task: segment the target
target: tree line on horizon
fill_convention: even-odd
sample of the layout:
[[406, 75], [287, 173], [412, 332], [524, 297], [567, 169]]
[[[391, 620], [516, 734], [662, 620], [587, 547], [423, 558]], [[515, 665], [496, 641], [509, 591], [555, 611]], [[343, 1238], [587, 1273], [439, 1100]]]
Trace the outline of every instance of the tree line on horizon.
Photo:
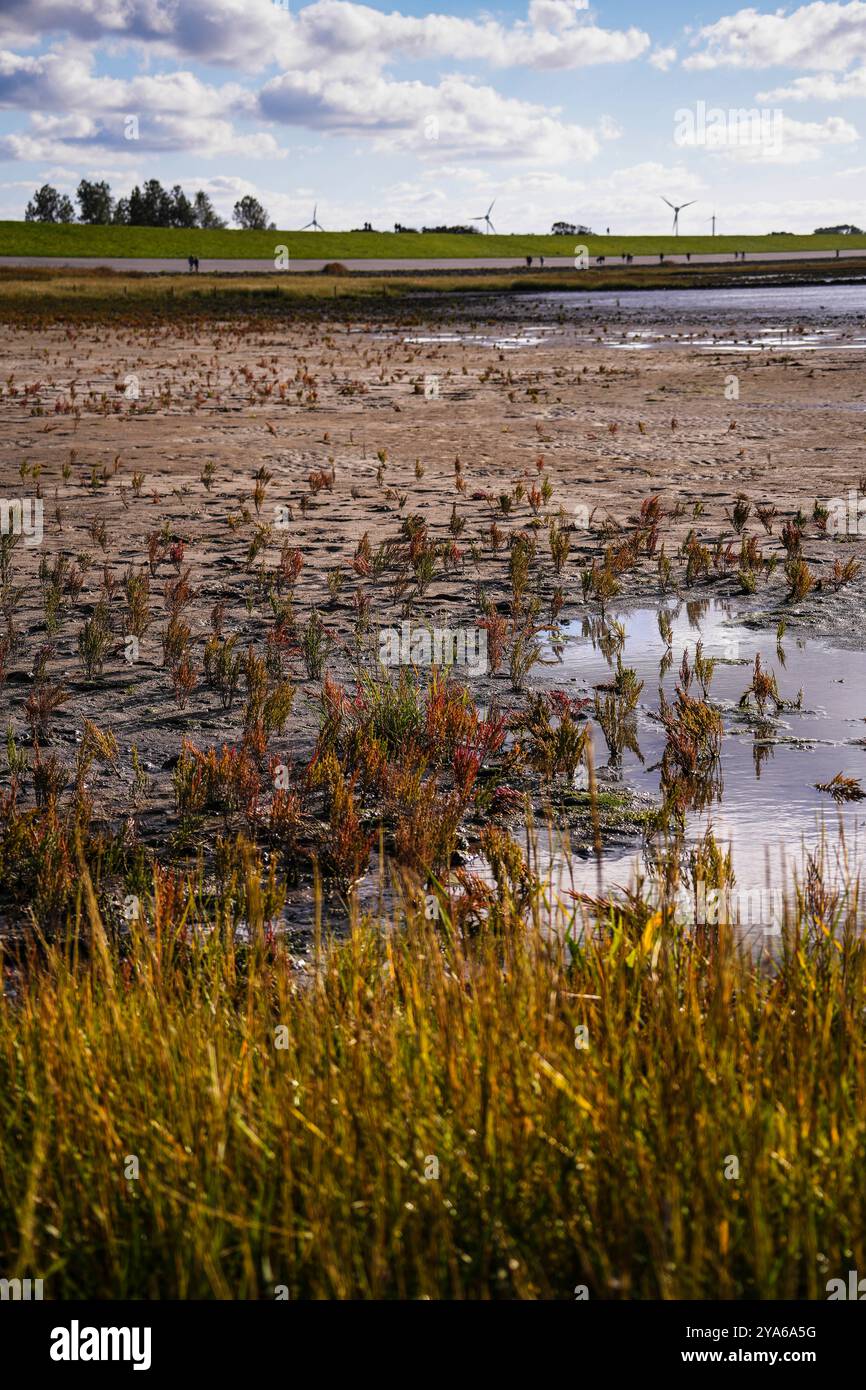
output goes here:
[[[207, 193], [200, 189], [190, 199], [179, 184], [166, 190], [157, 179], [147, 180], [141, 188], [137, 184], [128, 196], [115, 199], [107, 182], [81, 179], [75, 195], [78, 213], [69, 197], [47, 183], [37, 190], [25, 209], [25, 222], [72, 224], [76, 220], [85, 225], [101, 226], [116, 225], [189, 229], [223, 229], [227, 224], [217, 214]], [[264, 206], [255, 198], [247, 194], [235, 203], [232, 218], [242, 230], [274, 230]]]
[[[54, 224], [114, 225], [187, 229], [224, 229], [227, 223], [216, 212], [208, 194], [199, 189], [191, 200], [178, 183], [168, 190], [156, 179], [147, 180], [141, 188], [137, 184], [128, 196], [115, 199], [108, 182], [81, 179], [75, 194], [78, 211], [69, 197], [47, 183], [36, 190], [25, 211], [25, 221]], [[234, 204], [232, 219], [241, 230], [277, 230], [263, 206], [254, 196], [246, 195]], [[595, 235], [590, 227], [565, 221], [555, 221], [550, 229], [553, 236]], [[863, 230], [852, 222], [815, 228], [813, 235], [863, 235]], [[479, 229], [471, 225], [422, 227], [423, 233], [477, 234]], [[417, 229], [395, 222], [394, 233], [415, 233]], [[769, 236], [792, 236], [797, 234], [786, 232], [770, 232]], [[372, 224], [368, 222], [359, 231], [374, 232]]]

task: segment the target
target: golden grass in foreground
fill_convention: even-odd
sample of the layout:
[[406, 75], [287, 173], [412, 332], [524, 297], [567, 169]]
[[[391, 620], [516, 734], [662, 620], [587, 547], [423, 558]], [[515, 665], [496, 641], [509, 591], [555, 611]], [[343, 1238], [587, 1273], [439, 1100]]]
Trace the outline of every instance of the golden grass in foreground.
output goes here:
[[[281, 947], [266, 936], [256, 884], [244, 892], [252, 945], [234, 945], [230, 913], [210, 935], [195, 933], [196, 904], [167, 876], [122, 949], [106, 941], [85, 876], [81, 906], [90, 952], [48, 948], [10, 988], [0, 1007], [0, 1244], [3, 1275], [44, 1277], [47, 1297], [272, 1297], [281, 1285], [294, 1297], [570, 1297], [584, 1283], [592, 1297], [825, 1297], [826, 1280], [866, 1264], [864, 1054], [866, 949], [850, 918], [839, 922], [837, 940], [807, 903], [788, 926], [775, 973], [738, 954], [727, 928], [696, 939], [643, 908], [605, 922], [592, 945], [571, 948], [521, 920], [504, 884], [488, 927], [462, 939], [407, 906], [388, 927], [357, 919], [349, 939], [319, 950], [317, 971], [300, 987]], [[141, 1165], [138, 1181], [123, 1176], [133, 1154]]]

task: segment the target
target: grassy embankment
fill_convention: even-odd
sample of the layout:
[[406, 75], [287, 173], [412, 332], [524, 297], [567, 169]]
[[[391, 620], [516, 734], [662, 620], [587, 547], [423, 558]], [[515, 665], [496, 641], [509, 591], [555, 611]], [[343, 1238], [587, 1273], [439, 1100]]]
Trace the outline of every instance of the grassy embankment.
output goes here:
[[733, 252], [822, 251], [866, 249], [866, 236], [696, 236], [682, 235], [561, 237], [525, 235], [472, 235], [278, 231], [250, 232], [229, 229], [210, 231], [160, 228], [94, 227], [80, 225], [34, 224], [0, 221], [0, 256], [40, 256], [184, 258], [193, 253], [201, 258], [272, 259], [277, 245], [287, 245], [291, 256], [297, 259], [393, 259], [544, 256], [551, 257], [573, 256], [575, 244], [586, 245], [590, 255], [656, 255], [660, 253], [719, 254]]

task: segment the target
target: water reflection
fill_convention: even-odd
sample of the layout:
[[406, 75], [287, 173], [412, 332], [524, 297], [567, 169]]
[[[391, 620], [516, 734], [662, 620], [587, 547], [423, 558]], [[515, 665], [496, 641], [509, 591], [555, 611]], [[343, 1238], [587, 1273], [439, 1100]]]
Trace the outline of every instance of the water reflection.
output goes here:
[[[859, 856], [866, 819], [856, 801], [837, 806], [815, 787], [841, 773], [866, 778], [861, 692], [866, 688], [866, 652], [840, 650], [811, 638], [783, 648], [784, 629], [748, 625], [734, 601], [702, 600], [610, 612], [604, 621], [595, 616], [562, 626], [559, 639], [566, 639], [556, 682], [576, 685], [603, 702], [626, 668], [644, 685], [634, 712], [634, 748], [625, 740], [612, 759], [603, 730], [596, 724], [593, 733], [596, 765], [608, 765], [627, 785], [659, 802], [663, 797], [663, 772], [675, 761], [664, 712], [674, 709], [685, 675], [692, 700], [707, 701], [721, 718], [719, 754], [680, 779], [669, 777], [668, 804], [673, 820], [683, 826], [688, 846], [699, 843], [711, 827], [718, 843], [730, 851], [739, 884], [769, 887], [785, 884], [789, 864], [800, 861], [804, 850], [815, 855], [823, 837], [826, 853], [844, 850], [848, 861]], [[604, 853], [601, 869], [601, 890], [628, 882], [634, 870], [647, 872], [643, 853], [619, 847]], [[600, 889], [595, 864], [577, 861], [577, 888], [595, 893]]]

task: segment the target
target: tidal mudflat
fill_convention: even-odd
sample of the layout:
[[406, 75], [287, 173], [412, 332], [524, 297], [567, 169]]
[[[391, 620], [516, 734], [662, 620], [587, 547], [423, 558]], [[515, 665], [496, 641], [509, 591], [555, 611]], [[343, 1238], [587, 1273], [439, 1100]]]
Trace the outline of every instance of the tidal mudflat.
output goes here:
[[[198, 303], [164, 321], [44, 311], [8, 327], [0, 351], [0, 712], [6, 736], [0, 815], [0, 905], [7, 975], [0, 1019], [0, 1133], [10, 1198], [0, 1233], [22, 1267], [38, 1256], [66, 1296], [387, 1296], [546, 1296], [813, 1297], [862, 1243], [864, 945], [858, 893], [866, 709], [862, 704], [866, 473], [862, 445], [864, 304], [832, 287], [832, 302], [673, 302], [555, 297], [306, 316], [273, 310], [221, 316]], [[52, 1173], [28, 1207], [34, 1171]]]

